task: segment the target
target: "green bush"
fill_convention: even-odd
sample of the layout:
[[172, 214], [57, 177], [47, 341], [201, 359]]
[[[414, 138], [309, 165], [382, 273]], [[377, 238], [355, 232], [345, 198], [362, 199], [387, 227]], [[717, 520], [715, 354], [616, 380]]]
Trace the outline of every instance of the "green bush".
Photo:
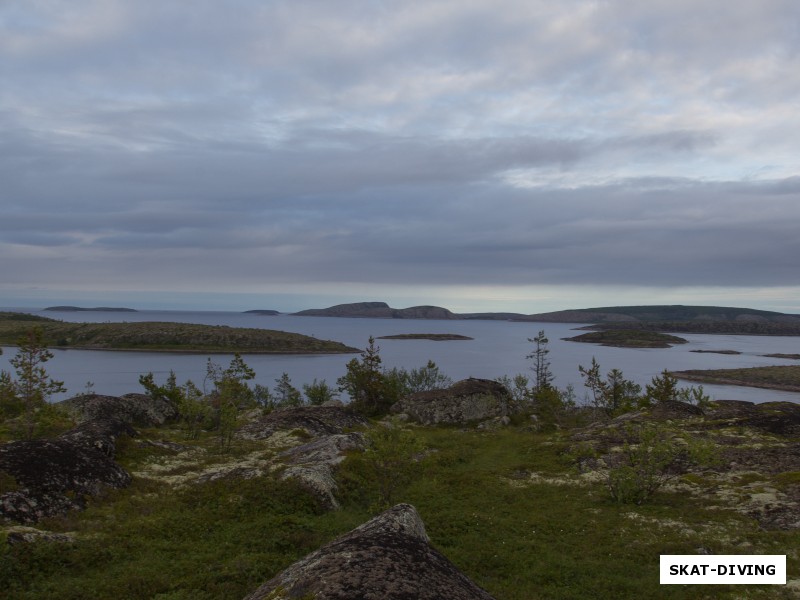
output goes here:
[[683, 474], [692, 464], [708, 464], [716, 461], [716, 450], [712, 445], [687, 438], [671, 436], [667, 431], [656, 425], [647, 425], [626, 427], [626, 440], [615, 464], [611, 465], [607, 474], [607, 486], [613, 500], [625, 504], [642, 504], [667, 483]]

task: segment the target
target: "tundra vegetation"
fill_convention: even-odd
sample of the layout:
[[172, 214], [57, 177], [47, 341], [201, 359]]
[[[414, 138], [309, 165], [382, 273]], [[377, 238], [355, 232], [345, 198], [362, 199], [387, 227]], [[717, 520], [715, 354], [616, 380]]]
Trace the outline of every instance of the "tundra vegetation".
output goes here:
[[[323, 380], [297, 390], [285, 372], [270, 389], [253, 384], [254, 372], [238, 354], [226, 367], [209, 361], [204, 382], [179, 382], [173, 373], [161, 384], [148, 372], [140, 380], [145, 393], [178, 406], [180, 418], [158, 427], [139, 427], [138, 436], [117, 439], [116, 460], [134, 475], [130, 487], [88, 497], [86, 510], [43, 519], [36, 528], [70, 535], [69, 540], [8, 544], [10, 526], [0, 532], [0, 579], [8, 596], [23, 599], [109, 597], [181, 599], [242, 598], [287, 566], [395, 502], [411, 502], [419, 512], [433, 544], [468, 576], [498, 599], [637, 598], [656, 594], [665, 598], [695, 598], [698, 591], [690, 586], [659, 586], [660, 554], [787, 554], [790, 580], [800, 567], [800, 508], [789, 501], [800, 495], [800, 465], [796, 460], [800, 434], [790, 420], [775, 421], [778, 405], [739, 421], [707, 399], [701, 388], [680, 388], [674, 376], [664, 370], [642, 390], [615, 367], [605, 372], [596, 361], [580, 368], [586, 390], [581, 399], [574, 389], [557, 389], [550, 370], [548, 341], [543, 331], [531, 340], [530, 373], [503, 377], [517, 408], [504, 428], [426, 427], [385, 417], [397, 397], [452, 384], [432, 361], [417, 369], [386, 369], [373, 338], [332, 388]], [[340, 393], [350, 396], [350, 409], [369, 417], [364, 451], [352, 450], [335, 471], [339, 510], [329, 510], [295, 480], [281, 477], [282, 469], [237, 476], [262, 460], [306, 440], [307, 431], [290, 431], [277, 446], [237, 434], [243, 425], [287, 407], [324, 404]], [[18, 420], [23, 412], [6, 412], [9, 399], [17, 403], [21, 375], [3, 374], [3, 422]], [[794, 587], [747, 586], [749, 598], [792, 598], [799, 580]], [[741, 598], [742, 586], [714, 586], [714, 598]], [[770, 466], [732, 469], [731, 460], [740, 465], [750, 456], [768, 461]], [[0, 471], [0, 495], [19, 484]], [[796, 510], [775, 520], [776, 501]], [[6, 439], [26, 431], [5, 427]]]

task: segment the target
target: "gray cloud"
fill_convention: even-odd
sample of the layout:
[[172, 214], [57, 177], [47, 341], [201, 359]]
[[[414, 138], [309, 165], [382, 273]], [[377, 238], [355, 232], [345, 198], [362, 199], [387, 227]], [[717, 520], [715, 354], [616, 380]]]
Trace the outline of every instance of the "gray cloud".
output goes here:
[[0, 5], [0, 173], [2, 285], [101, 289], [104, 285], [137, 289], [252, 291], [262, 285], [350, 284], [457, 285], [773, 286], [800, 285], [793, 259], [800, 249], [793, 227], [800, 219], [798, 155], [800, 73], [796, 2], [774, 0], [733, 6], [728, 2], [563, 2], [445, 0], [420, 3], [298, 2], [277, 5], [241, 0], [233, 10], [210, 1], [150, 4], [126, 1], [19, 2]]

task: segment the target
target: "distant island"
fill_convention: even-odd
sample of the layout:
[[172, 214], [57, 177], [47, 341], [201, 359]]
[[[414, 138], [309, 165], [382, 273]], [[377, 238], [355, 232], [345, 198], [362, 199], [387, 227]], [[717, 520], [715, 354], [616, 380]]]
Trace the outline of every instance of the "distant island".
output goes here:
[[88, 307], [90, 308], [73, 306], [53, 306], [42, 309], [45, 311], [74, 312], [139, 312], [135, 309], [122, 307]]
[[409, 340], [422, 340], [443, 341], [466, 340], [473, 340], [474, 338], [467, 336], [456, 334], [413, 333], [409, 334], [401, 334], [381, 336], [377, 339]]
[[293, 313], [294, 316], [312, 316], [335, 317], [362, 318], [424, 319], [447, 320], [460, 319], [461, 317], [442, 307], [430, 306], [418, 306], [402, 309], [391, 308], [386, 302], [361, 302], [359, 303], [342, 304], [322, 309], [311, 309]]
[[327, 308], [303, 310], [292, 314], [296, 316], [450, 320], [501, 320], [522, 322], [557, 323], [591, 323], [585, 329], [603, 330], [620, 329], [636, 329], [659, 332], [761, 335], [800, 335], [800, 315], [735, 307], [665, 305], [605, 307], [565, 310], [545, 313], [529, 314], [506, 312], [456, 313], [442, 307], [425, 305], [399, 309], [390, 307], [386, 302], [358, 302], [332, 306]]
[[46, 344], [53, 348], [71, 349], [198, 353], [291, 354], [323, 354], [356, 353], [360, 350], [335, 341], [323, 340], [295, 333], [262, 329], [164, 322], [116, 323], [69, 323], [41, 317], [30, 319], [31, 315], [21, 315], [17, 313], [0, 313], [0, 344], [13, 345], [34, 325], [42, 329]]
[[275, 316], [280, 314], [280, 312], [276, 310], [264, 309], [254, 309], [256, 310], [251, 310], [243, 311], [247, 314], [255, 314], [269, 316]]

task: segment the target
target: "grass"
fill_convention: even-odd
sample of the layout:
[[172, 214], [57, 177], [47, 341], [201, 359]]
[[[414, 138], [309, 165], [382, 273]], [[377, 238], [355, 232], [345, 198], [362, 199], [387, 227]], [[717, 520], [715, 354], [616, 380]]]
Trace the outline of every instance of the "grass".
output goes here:
[[[434, 546], [498, 600], [613, 598], [696, 598], [712, 592], [690, 586], [659, 586], [658, 573], [659, 554], [696, 554], [699, 547], [718, 554], [789, 554], [789, 577], [799, 571], [800, 532], [763, 531], [751, 518], [683, 491], [660, 491], [650, 504], [635, 507], [612, 503], [602, 482], [588, 482], [573, 469], [564, 433], [534, 433], [520, 426], [489, 432], [465, 431], [455, 428], [413, 428], [414, 436], [428, 449], [409, 482], [394, 499], [411, 503], [418, 509]], [[378, 489], [358, 460], [346, 460], [340, 468], [342, 511], [323, 512], [308, 495], [292, 484], [266, 476], [249, 480], [228, 480], [175, 489], [155, 480], [137, 478], [129, 489], [110, 492], [92, 501], [87, 511], [40, 523], [42, 529], [77, 532], [77, 542], [66, 546], [46, 543], [0, 548], [0, 577], [12, 598], [82, 598], [240, 599], [297, 559], [370, 518]], [[769, 586], [714, 586], [713, 598], [789, 598], [786, 589]], [[164, 453], [124, 441], [119, 445], [120, 459], [130, 470], [138, 470]], [[164, 437], [213, 452], [217, 441], [210, 433], [188, 443], [177, 429], [152, 429], [143, 436]], [[783, 486], [796, 485], [797, 472], [776, 476]], [[701, 478], [687, 478], [683, 485], [705, 490], [707, 483]], [[253, 449], [250, 442], [235, 450], [241, 455]]]
[[300, 334], [264, 329], [161, 322], [119, 323], [71, 323], [39, 318], [35, 322], [23, 315], [18, 319], [8, 317], [9, 313], [4, 313], [6, 317], [0, 318], [0, 344], [13, 344], [34, 325], [42, 328], [46, 345], [56, 348], [69, 348], [111, 350], [185, 352], [199, 353], [222, 352], [293, 354], [298, 353], [354, 353], [360, 351], [335, 341], [322, 340]]
[[676, 378], [705, 383], [756, 387], [792, 391], [800, 391], [800, 366], [791, 365], [787, 366], [773, 366], [733, 369], [688, 370], [671, 372]]

